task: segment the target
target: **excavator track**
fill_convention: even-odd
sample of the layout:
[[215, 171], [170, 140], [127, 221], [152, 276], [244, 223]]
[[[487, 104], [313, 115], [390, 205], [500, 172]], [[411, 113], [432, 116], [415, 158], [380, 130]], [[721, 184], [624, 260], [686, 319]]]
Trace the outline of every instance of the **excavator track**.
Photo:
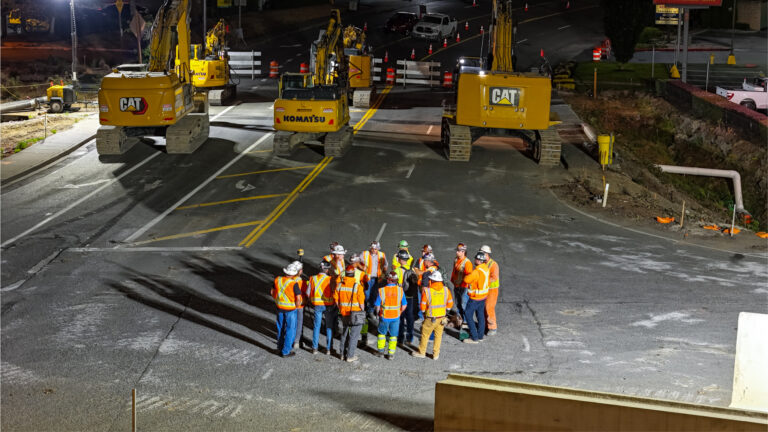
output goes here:
[[136, 137], [128, 137], [124, 127], [116, 126], [103, 125], [98, 128], [96, 135], [96, 146], [98, 155], [119, 155], [123, 154], [139, 141]]
[[443, 117], [441, 132], [441, 141], [446, 152], [447, 157], [449, 161], [470, 161], [472, 140], [470, 127], [453, 124], [448, 118]]
[[542, 166], [559, 166], [561, 155], [561, 145], [562, 141], [556, 129], [552, 127], [536, 132], [536, 136], [537, 138], [534, 149], [534, 159]]
[[325, 156], [336, 157], [342, 157], [348, 150], [351, 146], [352, 138], [352, 128], [346, 126], [335, 132], [327, 133], [324, 142], [325, 152]]
[[173, 125], [168, 127], [166, 133], [166, 152], [170, 154], [188, 154], [192, 153], [206, 141], [209, 135], [210, 126], [208, 113], [189, 113]]
[[213, 89], [208, 91], [208, 100], [210, 105], [217, 106], [227, 105], [235, 99], [236, 95], [236, 87], [234, 84], [230, 84], [221, 89]]

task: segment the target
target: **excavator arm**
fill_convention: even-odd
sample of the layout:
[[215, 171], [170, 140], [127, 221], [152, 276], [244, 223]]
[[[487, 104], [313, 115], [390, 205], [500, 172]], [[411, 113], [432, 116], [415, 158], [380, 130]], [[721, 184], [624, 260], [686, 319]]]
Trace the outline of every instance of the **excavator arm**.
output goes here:
[[218, 53], [226, 47], [227, 27], [226, 23], [224, 19], [220, 19], [216, 25], [206, 33], [206, 49], [205, 56], [218, 56]]
[[326, 30], [320, 36], [312, 45], [311, 62], [316, 84], [323, 85], [330, 85], [337, 81], [338, 77], [345, 77], [347, 67], [343, 47], [343, 31], [340, 16], [340, 12], [337, 8], [332, 11], [330, 20]]
[[177, 56], [179, 78], [181, 82], [190, 82], [189, 52], [190, 40], [189, 22], [190, 6], [189, 0], [166, 0], [158, 11], [151, 30], [150, 58], [147, 69], [151, 72], [165, 72], [174, 70], [174, 64], [172, 56], [174, 46], [178, 44]]
[[515, 46], [514, 33], [514, 23], [512, 13], [512, 2], [508, 0], [501, 1], [497, 0], [493, 0], [491, 43], [491, 50], [492, 58], [491, 71], [514, 73], [514, 65], [513, 54]]

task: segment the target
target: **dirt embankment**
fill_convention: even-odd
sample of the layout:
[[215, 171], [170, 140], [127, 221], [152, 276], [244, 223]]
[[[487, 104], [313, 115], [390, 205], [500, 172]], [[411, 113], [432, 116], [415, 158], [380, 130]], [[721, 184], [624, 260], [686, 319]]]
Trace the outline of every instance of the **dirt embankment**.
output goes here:
[[[576, 173], [576, 182], [565, 186], [571, 199], [582, 205], [597, 205], [596, 198], [602, 196], [605, 181], [610, 183], [608, 203], [612, 213], [632, 219], [649, 221], [657, 216], [681, 218], [682, 202], [686, 202], [686, 220], [688, 226], [716, 223], [721, 225], [730, 224], [733, 205], [733, 186], [728, 179], [678, 175], [662, 173], [653, 165], [661, 164], [736, 170], [741, 174], [745, 209], [752, 213], [752, 221], [739, 218], [736, 223], [756, 231], [765, 230], [768, 225], [768, 155], [764, 144], [743, 140], [733, 130], [687, 116], [662, 99], [642, 93], [618, 92], [604, 92], [597, 100], [579, 95], [564, 95], [566, 100], [580, 116], [600, 134], [615, 133], [614, 160], [603, 180], [601, 171]], [[597, 148], [593, 147], [587, 150], [597, 159]]]

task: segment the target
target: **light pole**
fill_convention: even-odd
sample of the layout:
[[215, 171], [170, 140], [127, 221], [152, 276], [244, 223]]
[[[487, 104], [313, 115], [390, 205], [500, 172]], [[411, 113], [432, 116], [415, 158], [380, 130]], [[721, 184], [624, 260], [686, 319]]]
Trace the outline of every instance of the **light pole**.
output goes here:
[[72, 77], [73, 85], [76, 85], [77, 81], [76, 68], [77, 70], [77, 41], [76, 30], [75, 7], [75, 0], [70, 0], [71, 22], [71, 29], [72, 51]]

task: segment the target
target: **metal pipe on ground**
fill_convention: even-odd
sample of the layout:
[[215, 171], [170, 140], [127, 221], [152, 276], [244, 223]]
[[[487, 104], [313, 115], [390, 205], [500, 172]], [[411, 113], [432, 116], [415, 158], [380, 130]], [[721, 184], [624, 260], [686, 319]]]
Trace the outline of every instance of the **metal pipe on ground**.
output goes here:
[[654, 165], [657, 167], [663, 172], [678, 174], [728, 178], [732, 179], [733, 184], [735, 207], [735, 211], [745, 214], [750, 214], [745, 209], [743, 205], [742, 193], [740, 175], [736, 170], [725, 170], [704, 168], [663, 165]]
[[22, 100], [0, 104], [0, 113], [5, 114], [16, 112], [25, 111], [34, 109], [38, 108], [38, 103], [37, 99], [30, 99], [26, 100]]

